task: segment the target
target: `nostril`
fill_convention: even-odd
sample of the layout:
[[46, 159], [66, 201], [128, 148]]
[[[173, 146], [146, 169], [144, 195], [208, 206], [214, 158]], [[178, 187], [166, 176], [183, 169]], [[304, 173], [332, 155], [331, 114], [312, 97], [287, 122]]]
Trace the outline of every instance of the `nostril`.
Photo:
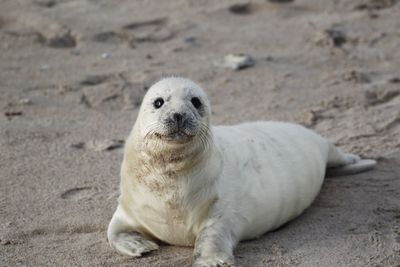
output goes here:
[[174, 113], [173, 115], [173, 119], [178, 123], [182, 122], [183, 118], [183, 116], [179, 113]]

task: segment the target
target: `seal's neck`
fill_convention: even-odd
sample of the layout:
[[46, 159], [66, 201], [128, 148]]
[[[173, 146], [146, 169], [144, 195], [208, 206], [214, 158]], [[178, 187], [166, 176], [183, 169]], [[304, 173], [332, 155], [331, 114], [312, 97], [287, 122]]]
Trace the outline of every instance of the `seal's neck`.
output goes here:
[[190, 175], [203, 163], [209, 159], [214, 152], [214, 147], [211, 134], [207, 137], [210, 139], [206, 142], [202, 142], [200, 137], [195, 137], [189, 142], [181, 144], [152, 138], [147, 139], [140, 136], [138, 131], [134, 128], [128, 139], [127, 145], [125, 149], [124, 161], [128, 169], [129, 173], [139, 181], [143, 181], [159, 177], [162, 180], [173, 180]]

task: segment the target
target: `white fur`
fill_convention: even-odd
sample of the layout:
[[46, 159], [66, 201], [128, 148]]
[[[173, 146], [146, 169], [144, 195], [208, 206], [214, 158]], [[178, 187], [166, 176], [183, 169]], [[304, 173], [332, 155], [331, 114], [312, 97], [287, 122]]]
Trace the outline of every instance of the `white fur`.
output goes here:
[[[121, 170], [121, 195], [118, 207], [108, 228], [108, 237], [111, 245], [123, 254], [138, 256], [145, 252], [157, 249], [157, 245], [150, 240], [160, 240], [174, 245], [195, 246], [194, 259], [194, 266], [211, 266], [234, 265], [233, 250], [239, 241], [254, 238], [278, 227], [302, 213], [314, 200], [321, 188], [327, 166], [333, 167], [348, 166], [359, 161], [356, 156], [343, 153], [317, 134], [299, 125], [276, 122], [261, 122], [247, 123], [234, 126], [220, 126], [208, 128], [207, 143], [200, 143], [196, 139], [187, 144], [172, 144], [165, 142], [148, 141], [149, 128], [161, 115], [152, 111], [151, 100], [160, 95], [164, 97], [171, 96], [171, 103], [166, 104], [164, 113], [170, 110], [185, 110], [196, 115], [196, 111], [191, 107], [186, 96], [196, 94], [201, 98], [205, 108], [205, 115], [196, 118], [205, 125], [209, 124], [210, 109], [208, 101], [200, 87], [188, 80], [180, 78], [169, 78], [161, 81], [150, 89], [144, 100], [136, 123], [127, 141], [124, 159]], [[165, 162], [161, 163], [154, 158], [170, 152], [173, 157], [175, 152], [184, 155], [182, 162]], [[165, 173], [178, 170], [175, 175], [166, 176]], [[135, 233], [129, 241], [129, 232]]]

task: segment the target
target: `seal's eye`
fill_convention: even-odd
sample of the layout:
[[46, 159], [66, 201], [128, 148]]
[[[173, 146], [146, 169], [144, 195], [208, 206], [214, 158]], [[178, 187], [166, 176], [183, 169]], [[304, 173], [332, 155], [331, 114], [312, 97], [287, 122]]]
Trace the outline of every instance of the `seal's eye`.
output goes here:
[[202, 104], [198, 97], [193, 97], [191, 100], [191, 102], [196, 109], [199, 109], [200, 108]]
[[157, 109], [161, 107], [164, 103], [164, 100], [162, 98], [158, 98], [153, 102], [153, 106]]

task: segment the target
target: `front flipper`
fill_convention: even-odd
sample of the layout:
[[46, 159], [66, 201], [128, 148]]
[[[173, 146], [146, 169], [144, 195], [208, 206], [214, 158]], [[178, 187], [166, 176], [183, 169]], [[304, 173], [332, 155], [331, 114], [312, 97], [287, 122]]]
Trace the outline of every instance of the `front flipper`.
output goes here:
[[158, 249], [158, 245], [154, 241], [149, 240], [145, 237], [137, 230], [139, 225], [135, 225], [131, 220], [126, 219], [126, 215], [120, 207], [118, 207], [108, 227], [107, 233], [109, 242], [112, 247], [122, 254], [127, 255], [134, 257], [139, 257], [143, 254]]
[[214, 222], [212, 220], [206, 224], [209, 224], [201, 230], [196, 240], [194, 252], [194, 260], [193, 267], [234, 267], [234, 261], [233, 250], [237, 243], [236, 237], [232, 228], [230, 228], [231, 224], [227, 223], [218, 222]]
[[158, 249], [158, 245], [152, 241], [145, 239], [140, 233], [136, 232], [122, 232], [117, 234], [109, 241], [111, 246], [121, 253], [127, 255], [134, 257], [139, 257], [143, 254]]

